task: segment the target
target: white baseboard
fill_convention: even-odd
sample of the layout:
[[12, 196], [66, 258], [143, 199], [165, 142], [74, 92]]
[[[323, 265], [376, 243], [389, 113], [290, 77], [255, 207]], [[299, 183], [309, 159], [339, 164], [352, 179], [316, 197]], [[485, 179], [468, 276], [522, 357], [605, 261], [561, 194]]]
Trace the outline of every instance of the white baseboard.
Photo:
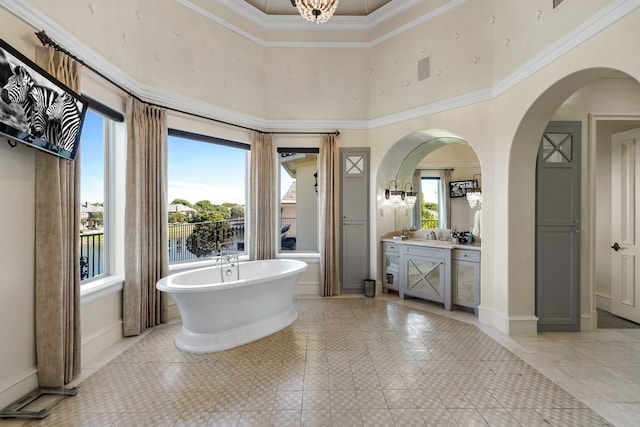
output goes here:
[[592, 311], [592, 312], [585, 314], [581, 314], [581, 327], [580, 332], [594, 332], [597, 328], [597, 311]]
[[89, 361], [118, 342], [123, 338], [122, 321], [117, 321], [105, 327], [88, 337], [83, 338], [81, 347], [82, 361]]
[[5, 408], [39, 387], [38, 386], [37, 370], [36, 367], [34, 367], [18, 374], [0, 384], [0, 409]]
[[610, 312], [611, 312], [611, 295], [598, 292], [596, 292], [596, 307], [603, 310]]
[[294, 296], [311, 295], [320, 295], [320, 284], [316, 282], [298, 282], [294, 290]]
[[499, 313], [485, 306], [481, 305], [478, 308], [478, 318], [480, 323], [486, 324], [495, 328], [499, 331], [508, 335], [515, 336], [533, 336], [537, 335], [537, 326], [538, 318], [535, 316], [508, 316], [502, 313]]

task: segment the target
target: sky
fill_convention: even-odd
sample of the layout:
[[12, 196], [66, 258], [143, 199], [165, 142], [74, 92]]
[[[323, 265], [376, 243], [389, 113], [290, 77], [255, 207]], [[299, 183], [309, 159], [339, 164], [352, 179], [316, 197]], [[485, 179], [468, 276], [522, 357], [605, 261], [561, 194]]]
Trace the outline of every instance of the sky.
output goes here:
[[[247, 171], [246, 150], [170, 136], [168, 146], [168, 202], [181, 198], [193, 203], [206, 199], [215, 205], [227, 202], [245, 205], [245, 178]], [[88, 109], [81, 135], [81, 198], [83, 202], [98, 203], [104, 202], [103, 133], [103, 118]], [[281, 196], [285, 193], [293, 181], [287, 174], [283, 174]]]
[[88, 110], [86, 114], [85, 119], [81, 133], [80, 156], [81, 165], [80, 169], [81, 173], [81, 198], [82, 202], [99, 203], [104, 203], [104, 172], [103, 161], [104, 145], [103, 141], [104, 125], [102, 117]]
[[170, 136], [168, 152], [168, 200], [185, 199], [191, 203], [195, 203], [201, 200], [208, 200], [214, 204], [221, 204], [226, 202], [245, 205], [245, 197], [246, 150]]

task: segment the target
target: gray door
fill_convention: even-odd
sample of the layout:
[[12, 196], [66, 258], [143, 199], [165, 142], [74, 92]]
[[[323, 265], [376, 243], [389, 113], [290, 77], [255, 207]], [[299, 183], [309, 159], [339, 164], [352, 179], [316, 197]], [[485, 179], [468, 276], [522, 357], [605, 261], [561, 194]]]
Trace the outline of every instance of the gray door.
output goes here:
[[364, 292], [364, 280], [368, 279], [369, 263], [369, 221], [368, 214], [369, 148], [344, 148], [340, 150], [341, 180], [341, 271], [341, 291], [347, 293]]
[[539, 331], [580, 331], [580, 326], [580, 203], [580, 166], [581, 122], [550, 122], [542, 138], [537, 161], [536, 212], [536, 311]]

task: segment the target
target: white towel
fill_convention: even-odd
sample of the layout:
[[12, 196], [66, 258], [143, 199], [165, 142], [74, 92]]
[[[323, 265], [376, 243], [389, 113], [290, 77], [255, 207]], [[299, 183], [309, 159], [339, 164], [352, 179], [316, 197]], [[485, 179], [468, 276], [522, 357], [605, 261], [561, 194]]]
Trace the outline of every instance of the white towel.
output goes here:
[[482, 210], [478, 209], [475, 214], [474, 217], [474, 223], [472, 231], [472, 234], [476, 236], [481, 237], [481, 229], [482, 213], [481, 215]]

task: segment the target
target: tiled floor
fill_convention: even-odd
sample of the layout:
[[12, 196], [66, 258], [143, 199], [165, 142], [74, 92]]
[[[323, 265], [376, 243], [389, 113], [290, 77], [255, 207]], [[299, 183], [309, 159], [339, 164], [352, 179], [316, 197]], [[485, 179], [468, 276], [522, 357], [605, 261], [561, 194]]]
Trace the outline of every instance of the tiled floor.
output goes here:
[[309, 426], [414, 426], [426, 425], [567, 426], [640, 425], [640, 333], [627, 335], [617, 330], [601, 330], [592, 334], [541, 334], [536, 337], [516, 340], [487, 327], [478, 327], [473, 316], [463, 311], [443, 312], [439, 307], [417, 300], [401, 301], [387, 294], [372, 299], [363, 297], [296, 299], [299, 319], [283, 331], [242, 347], [214, 354], [196, 355], [179, 352], [172, 343], [180, 325], [176, 323], [153, 328], [138, 339], [125, 340], [114, 358], [108, 355], [82, 371], [79, 395], [65, 399], [43, 421], [0, 421], [0, 427], [19, 425], [90, 426], [110, 425]]

